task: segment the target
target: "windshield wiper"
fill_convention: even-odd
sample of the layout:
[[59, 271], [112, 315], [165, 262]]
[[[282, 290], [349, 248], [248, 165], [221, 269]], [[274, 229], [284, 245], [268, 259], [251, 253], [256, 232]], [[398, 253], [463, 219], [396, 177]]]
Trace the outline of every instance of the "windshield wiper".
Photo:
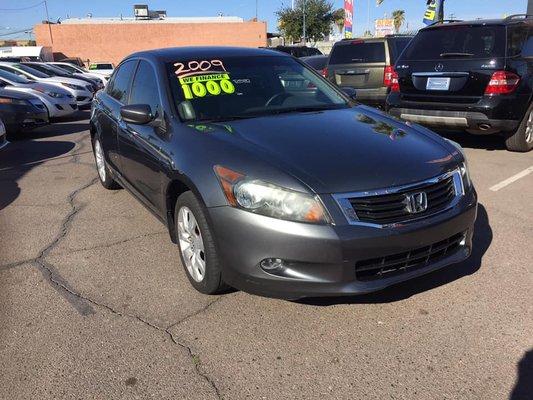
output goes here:
[[298, 112], [307, 112], [322, 111], [346, 108], [346, 105], [329, 105], [325, 106], [305, 106], [295, 107], [276, 109], [264, 110], [264, 114], [268, 115], [269, 114], [276, 114], [274, 115], [280, 114]]
[[441, 52], [440, 57], [470, 57], [475, 55], [472, 53], [454, 52], [450, 52], [448, 53], [442, 53]]

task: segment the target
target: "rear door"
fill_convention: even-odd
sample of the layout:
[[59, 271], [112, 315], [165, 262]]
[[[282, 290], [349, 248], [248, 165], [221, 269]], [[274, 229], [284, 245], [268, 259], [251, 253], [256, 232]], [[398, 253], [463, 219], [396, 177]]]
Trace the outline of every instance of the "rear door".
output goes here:
[[480, 100], [494, 72], [505, 68], [506, 35], [506, 28], [502, 25], [463, 24], [459, 25], [450, 24], [427, 29], [419, 32], [402, 54], [396, 64], [402, 96], [403, 100], [423, 102], [475, 103]]
[[387, 51], [384, 40], [375, 40], [371, 41], [359, 40], [347, 40], [337, 43], [333, 48], [330, 56], [328, 68], [329, 68], [328, 76], [332, 82], [340, 86], [347, 86], [359, 89], [376, 89], [384, 86], [383, 81], [384, 72], [386, 65], [387, 55]]

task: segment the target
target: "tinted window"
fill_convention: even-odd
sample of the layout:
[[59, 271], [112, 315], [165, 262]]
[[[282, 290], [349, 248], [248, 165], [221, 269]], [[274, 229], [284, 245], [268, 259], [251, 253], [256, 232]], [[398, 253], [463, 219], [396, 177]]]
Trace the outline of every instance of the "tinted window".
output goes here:
[[17, 68], [32, 75], [37, 77], [38, 78], [47, 78], [52, 76], [52, 75], [45, 73], [44, 73], [33, 68], [29, 67], [25, 65], [18, 64], [16, 67]]
[[133, 76], [134, 69], [136, 65], [136, 61], [129, 61], [122, 64], [115, 73], [111, 82], [108, 84], [106, 92], [111, 96], [120, 102], [126, 104], [129, 93], [129, 87], [131, 80]]
[[411, 40], [411, 38], [396, 38], [398, 39], [393, 39], [389, 41], [389, 49], [391, 60], [391, 64], [394, 64], [396, 60], [401, 54], [402, 52], [409, 43]]
[[385, 62], [385, 49], [384, 42], [366, 42], [355, 40], [354, 41], [350, 41], [334, 46], [330, 58], [330, 64], [342, 64], [365, 63]]
[[151, 65], [145, 61], [140, 61], [132, 86], [129, 104], [146, 104], [150, 105], [153, 113], [155, 113], [160, 103], [160, 101], [155, 73]]
[[524, 26], [518, 26], [509, 28], [508, 33], [508, 56], [514, 56], [520, 54], [523, 46], [525, 42], [528, 37], [529, 31], [528, 27]]
[[484, 26], [472, 25], [474, 26], [463, 25], [457, 26], [451, 25], [437, 28], [420, 31], [404, 52], [401, 58], [403, 60], [431, 60], [449, 58], [486, 58], [501, 57], [505, 56], [505, 27], [501, 26]]
[[321, 70], [325, 68], [327, 61], [328, 60], [326, 56], [312, 56], [310, 57], [303, 57], [302, 60], [304, 62], [313, 68], [317, 70]]
[[90, 70], [102, 70], [113, 69], [113, 68], [112, 64], [91, 64], [89, 67]]

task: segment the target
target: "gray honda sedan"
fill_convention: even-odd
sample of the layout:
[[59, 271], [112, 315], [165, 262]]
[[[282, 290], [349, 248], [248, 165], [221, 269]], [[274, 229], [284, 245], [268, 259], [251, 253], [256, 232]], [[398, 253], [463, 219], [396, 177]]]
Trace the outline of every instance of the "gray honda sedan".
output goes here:
[[202, 293], [213, 294], [232, 287], [256, 294], [293, 299], [309, 296], [349, 295], [371, 292], [465, 260], [470, 254], [477, 202], [464, 155], [459, 146], [418, 125], [408, 125], [372, 108], [362, 106], [297, 59], [272, 50], [223, 47], [200, 47], [153, 50], [131, 54], [116, 68], [105, 90], [98, 92], [92, 106], [90, 129], [98, 174], [105, 189], [125, 188], [167, 226], [172, 241], [177, 245], [184, 269], [192, 285]]

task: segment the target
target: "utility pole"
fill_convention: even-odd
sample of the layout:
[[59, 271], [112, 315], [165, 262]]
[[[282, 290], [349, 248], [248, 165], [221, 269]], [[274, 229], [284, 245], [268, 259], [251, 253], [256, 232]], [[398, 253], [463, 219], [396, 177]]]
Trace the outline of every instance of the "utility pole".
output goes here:
[[306, 44], [306, 0], [303, 0], [303, 36], [302, 40], [305, 47]]
[[255, 18], [257, 22], [258, 20], [258, 0], [256, 0], [255, 5]]
[[44, 2], [46, 14], [47, 21], [49, 29], [49, 33], [51, 42], [52, 45], [53, 43], [53, 39], [52, 32], [49, 15], [47, 6], [47, 2], [48, 1], [44, 0]]

